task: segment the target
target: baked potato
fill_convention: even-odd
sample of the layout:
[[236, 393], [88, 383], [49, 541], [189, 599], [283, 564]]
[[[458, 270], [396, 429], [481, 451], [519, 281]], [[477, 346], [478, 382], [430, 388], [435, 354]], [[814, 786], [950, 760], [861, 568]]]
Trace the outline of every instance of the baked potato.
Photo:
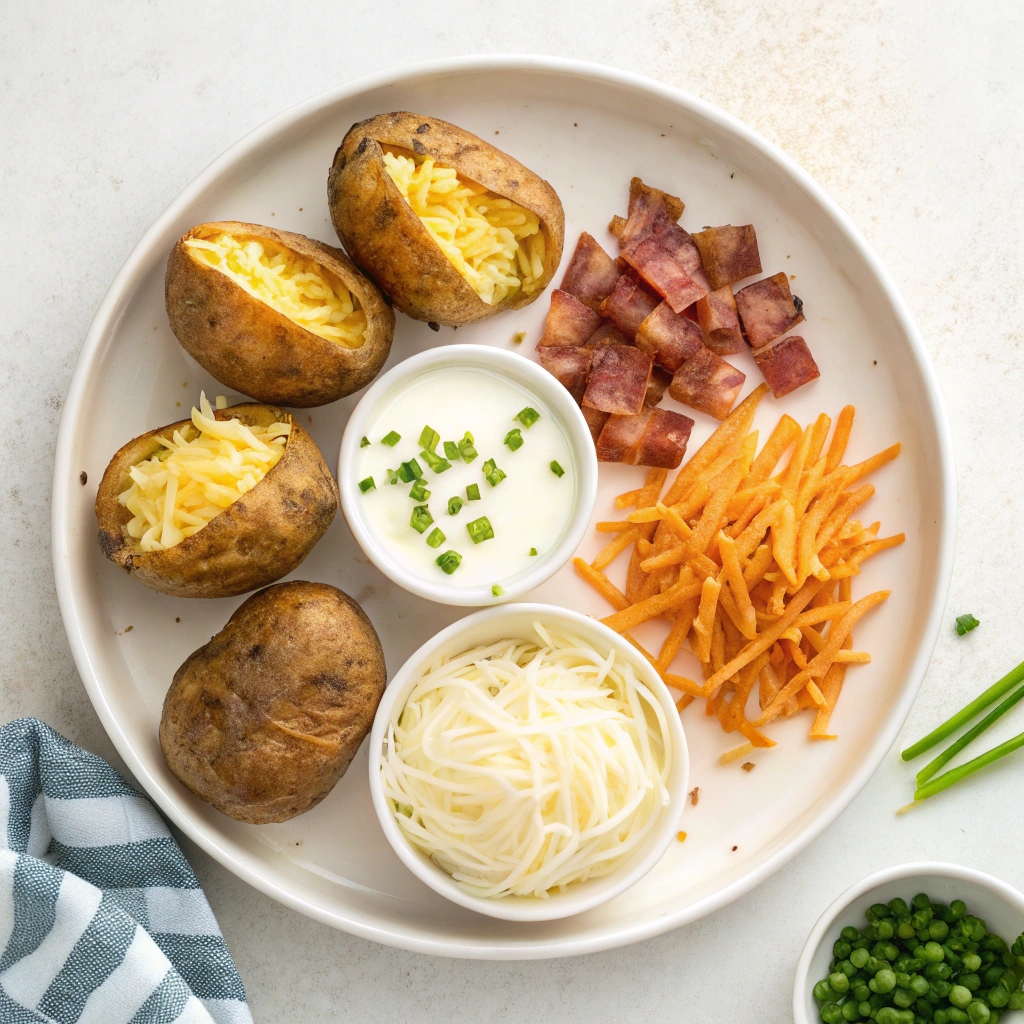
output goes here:
[[313, 439], [284, 410], [260, 404], [243, 404], [214, 412], [204, 396], [193, 417], [138, 436], [120, 449], [108, 465], [99, 486], [95, 506], [101, 550], [110, 559], [149, 588], [175, 596], [212, 598], [238, 595], [276, 581], [298, 566], [326, 531], [336, 514], [339, 498], [337, 486]]
[[319, 804], [344, 773], [370, 728], [385, 685], [386, 673], [382, 648], [373, 626], [358, 604], [337, 588], [323, 584], [297, 581], [275, 585], [249, 597], [207, 644], [190, 655], [175, 674], [164, 701], [159, 732], [160, 745], [169, 768], [195, 795], [236, 820], [256, 824], [285, 821]]
[[390, 352], [395, 322], [393, 312], [374, 284], [354, 266], [341, 250], [301, 235], [249, 223], [219, 222], [195, 226], [176, 243], [168, 259], [165, 281], [165, 303], [172, 331], [187, 352], [222, 384], [262, 402], [308, 408], [332, 402], [365, 386], [376, 376]]
[[550, 185], [515, 159], [467, 131], [439, 119], [407, 112], [385, 113], [352, 125], [337, 151], [328, 178], [328, 201], [334, 228], [349, 254], [380, 286], [399, 309], [414, 319], [455, 327], [479, 321], [504, 310], [520, 308], [535, 300], [549, 283], [559, 264], [564, 240], [564, 217], [560, 200]]

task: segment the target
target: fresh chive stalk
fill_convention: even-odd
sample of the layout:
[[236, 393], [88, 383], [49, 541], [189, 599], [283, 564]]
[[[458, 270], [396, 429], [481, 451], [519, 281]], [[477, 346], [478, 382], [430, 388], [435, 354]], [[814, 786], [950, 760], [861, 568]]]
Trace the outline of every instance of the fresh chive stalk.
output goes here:
[[361, 437], [360, 447], [363, 448], [369, 446], [371, 442], [369, 440], [366, 436]]
[[474, 544], [478, 544], [488, 539], [494, 539], [494, 532], [488, 518], [484, 516], [467, 524], [467, 530]]
[[448, 460], [453, 462], [459, 460], [461, 457], [457, 442], [445, 441], [443, 445], [445, 456]]
[[401, 439], [401, 435], [392, 430], [382, 438], [381, 443], [390, 447], [394, 447]]
[[422, 534], [433, 522], [433, 518], [427, 506], [421, 505], [415, 507], [411, 515], [410, 524], [418, 533]]
[[903, 761], [909, 761], [941, 742], [966, 724], [980, 712], [1003, 697], [1024, 680], [1024, 661], [965, 707], [924, 737], [902, 752]]
[[370, 476], [359, 482], [359, 489], [364, 494], [373, 489], [375, 489], [374, 477]]
[[409, 496], [416, 501], [425, 501], [430, 498], [431, 493], [426, 487], [424, 479], [420, 478], [415, 481], [410, 491]]
[[453, 550], [449, 550], [439, 555], [435, 562], [448, 576], [454, 573], [461, 563], [462, 557], [459, 553]]
[[550, 469], [557, 477], [561, 478], [564, 474], [564, 470], [557, 461], [552, 461], [550, 464]]
[[447, 509], [448, 507], [448, 513], [451, 517], [457, 515], [463, 506], [464, 502], [460, 497], [455, 496], [449, 499]]
[[425, 448], [421, 451], [420, 456], [430, 469], [436, 473], [442, 473], [451, 468], [451, 463], [438, 455], [428, 448]]
[[540, 414], [536, 410], [531, 407], [526, 407], [514, 416], [524, 427], [529, 428], [540, 418]]
[[440, 434], [428, 425], [425, 425], [419, 438], [419, 445], [425, 449], [434, 452], [440, 439]]
[[524, 443], [520, 428], [514, 428], [505, 435], [504, 444], [510, 448], [513, 452], [519, 449]]
[[446, 540], [446, 536], [440, 529], [435, 527], [428, 536], [426, 542], [429, 547], [434, 548], [438, 548]]
[[1016, 736], [989, 750], [970, 761], [932, 779], [916, 790], [914, 796], [915, 802], [919, 802], [947, 789], [964, 778], [1024, 746], [1024, 731]]
[[468, 464], [475, 460], [478, 456], [478, 452], [475, 447], [473, 435], [467, 431], [462, 440], [458, 443], [459, 453], [464, 462]]
[[471, 484], [466, 487], [467, 500], [471, 501], [480, 500], [481, 496], [478, 484]]
[[402, 463], [397, 471], [399, 479], [406, 483], [411, 483], [413, 480], [421, 478], [423, 474], [421, 467], [415, 458], [403, 463]]

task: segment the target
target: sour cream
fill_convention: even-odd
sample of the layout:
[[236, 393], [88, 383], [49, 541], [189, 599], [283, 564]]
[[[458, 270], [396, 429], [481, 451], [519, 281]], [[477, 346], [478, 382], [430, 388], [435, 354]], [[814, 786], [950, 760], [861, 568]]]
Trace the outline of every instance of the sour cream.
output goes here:
[[[376, 537], [413, 575], [456, 588], [492, 585], [498, 598], [503, 592], [502, 585], [552, 550], [563, 537], [572, 515], [577, 491], [577, 469], [568, 438], [544, 401], [518, 384], [486, 369], [452, 366], [433, 370], [406, 381], [381, 400], [367, 424], [364, 445], [358, 449], [358, 479], [367, 489], [356, 498], [362, 502], [365, 517]], [[410, 496], [415, 480], [388, 483], [403, 465], [416, 461], [429, 497], [419, 499]], [[425, 427], [440, 435], [432, 454], [448, 462], [451, 468], [432, 469], [420, 440]], [[461, 443], [468, 432], [477, 454], [470, 462], [446, 456], [444, 442]], [[426, 506], [432, 520], [420, 533], [411, 523], [415, 508]], [[436, 561], [450, 551], [462, 556], [458, 566], [448, 575]], [[488, 482], [487, 469], [490, 462], [506, 476], [494, 484]], [[539, 417], [528, 426], [516, 416], [530, 408]], [[514, 451], [505, 438], [516, 429], [523, 442]], [[450, 498], [462, 503], [454, 515], [449, 512]], [[393, 446], [382, 441], [394, 433], [401, 437]], [[494, 534], [474, 543], [469, 524], [477, 535]], [[479, 490], [479, 500], [470, 500], [466, 490]], [[444, 540], [438, 542], [435, 530], [443, 532]], [[437, 547], [427, 544], [433, 534]]]

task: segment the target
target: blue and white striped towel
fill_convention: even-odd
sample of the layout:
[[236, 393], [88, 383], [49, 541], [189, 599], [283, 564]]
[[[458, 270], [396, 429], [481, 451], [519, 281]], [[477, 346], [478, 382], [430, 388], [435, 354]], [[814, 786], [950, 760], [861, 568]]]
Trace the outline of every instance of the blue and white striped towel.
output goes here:
[[103, 759], [86, 752], [35, 719], [20, 719], [0, 728], [0, 1024], [50, 1024], [252, 1024], [241, 980], [197, 879], [162, 819], [147, 799], [136, 793]]

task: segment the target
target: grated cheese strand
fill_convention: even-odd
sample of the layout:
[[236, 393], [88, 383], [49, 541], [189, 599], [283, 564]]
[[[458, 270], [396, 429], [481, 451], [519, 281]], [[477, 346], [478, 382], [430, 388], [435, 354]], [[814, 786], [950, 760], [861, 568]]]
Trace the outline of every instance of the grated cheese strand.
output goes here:
[[659, 701], [614, 651], [602, 656], [578, 637], [551, 632], [535, 622], [535, 639], [506, 639], [433, 664], [416, 684], [397, 720], [390, 722], [381, 769], [384, 793], [405, 836], [468, 891], [480, 897], [526, 896], [545, 897], [578, 881], [608, 874], [627, 860], [654, 827], [667, 803], [671, 757], [666, 720]]

